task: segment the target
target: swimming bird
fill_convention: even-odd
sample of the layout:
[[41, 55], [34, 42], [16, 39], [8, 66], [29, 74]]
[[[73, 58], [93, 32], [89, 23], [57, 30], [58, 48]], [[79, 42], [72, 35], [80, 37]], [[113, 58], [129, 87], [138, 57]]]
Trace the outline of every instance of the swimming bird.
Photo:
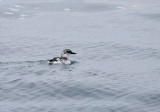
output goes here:
[[55, 57], [49, 60], [48, 61], [49, 64], [71, 64], [71, 62], [68, 57], [69, 57], [70, 54], [78, 54], [74, 52], [73, 53], [70, 49], [66, 49], [62, 51], [61, 56], [62, 57]]

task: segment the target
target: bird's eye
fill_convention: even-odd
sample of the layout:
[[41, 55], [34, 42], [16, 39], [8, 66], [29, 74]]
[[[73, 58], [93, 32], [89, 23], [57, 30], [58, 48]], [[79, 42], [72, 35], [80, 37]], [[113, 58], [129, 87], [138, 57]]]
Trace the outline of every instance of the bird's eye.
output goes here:
[[67, 53], [70, 53], [72, 51], [67, 51]]

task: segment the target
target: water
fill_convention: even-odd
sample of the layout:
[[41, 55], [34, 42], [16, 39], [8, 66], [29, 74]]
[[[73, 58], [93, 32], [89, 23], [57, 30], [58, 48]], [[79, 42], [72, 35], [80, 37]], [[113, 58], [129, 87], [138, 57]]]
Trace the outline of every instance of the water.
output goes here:
[[[129, 0], [109, 1], [73, 0], [69, 1], [61, 0], [11, 0], [1, 0], [0, 3], [0, 85], [0, 112], [80, 112], [160, 112], [160, 62], [159, 64], [160, 56], [160, 38], [159, 34], [160, 28], [160, 5], [158, 0], [149, 0], [133, 1]], [[68, 48], [78, 53], [77, 54], [69, 57], [72, 61], [72, 65], [48, 65], [46, 60], [55, 56], [59, 56], [62, 50]]]

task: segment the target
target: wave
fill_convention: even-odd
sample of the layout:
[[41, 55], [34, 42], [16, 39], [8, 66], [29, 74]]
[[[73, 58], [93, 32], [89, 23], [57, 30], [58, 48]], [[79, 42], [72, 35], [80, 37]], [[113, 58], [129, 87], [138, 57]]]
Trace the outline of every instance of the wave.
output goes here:
[[85, 56], [86, 54], [88, 55], [84, 57], [88, 57], [89, 59], [93, 59], [98, 61], [99, 60], [105, 60], [103, 61], [110, 59], [133, 59], [142, 60], [151, 58], [154, 59], [159, 60], [160, 58], [160, 51], [159, 49], [147, 48], [138, 47], [123, 45], [124, 44], [119, 44], [111, 42], [107, 42], [103, 43], [95, 43], [91, 45], [92, 44], [85, 46], [84, 45], [85, 53], [86, 51]]

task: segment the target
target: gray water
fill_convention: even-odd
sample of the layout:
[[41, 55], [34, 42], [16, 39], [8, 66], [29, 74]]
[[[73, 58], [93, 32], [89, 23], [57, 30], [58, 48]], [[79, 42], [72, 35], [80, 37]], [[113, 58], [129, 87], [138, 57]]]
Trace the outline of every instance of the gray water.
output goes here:
[[[160, 112], [160, 26], [160, 0], [116, 0], [106, 0], [101, 1], [97, 0], [0, 0], [0, 112]], [[66, 48], [78, 53], [69, 57], [72, 61], [72, 65], [48, 65], [46, 60], [60, 55], [61, 51]]]

